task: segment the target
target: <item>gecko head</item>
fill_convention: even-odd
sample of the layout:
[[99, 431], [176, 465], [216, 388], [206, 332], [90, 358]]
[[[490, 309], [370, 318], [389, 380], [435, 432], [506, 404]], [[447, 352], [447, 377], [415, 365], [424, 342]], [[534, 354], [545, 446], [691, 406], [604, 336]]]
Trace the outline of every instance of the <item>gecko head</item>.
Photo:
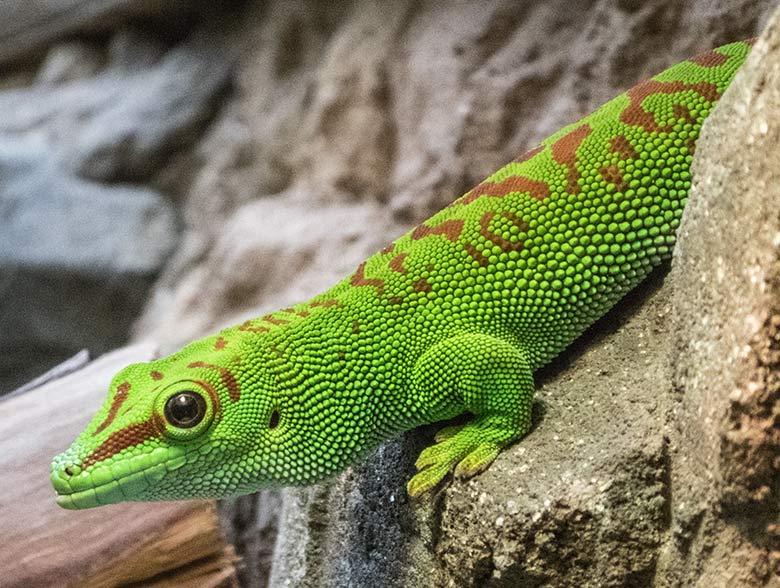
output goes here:
[[57, 504], [66, 509], [81, 509], [124, 501], [148, 501], [219, 497], [252, 491], [261, 486], [283, 481], [283, 469], [275, 460], [274, 447], [281, 440], [278, 432], [282, 419], [270, 378], [263, 374], [262, 366], [245, 367], [237, 352], [203, 352], [204, 342], [196, 342], [171, 357], [148, 363], [133, 364], [120, 371], [113, 379], [102, 407], [68, 450], [53, 459], [50, 478], [57, 493]]

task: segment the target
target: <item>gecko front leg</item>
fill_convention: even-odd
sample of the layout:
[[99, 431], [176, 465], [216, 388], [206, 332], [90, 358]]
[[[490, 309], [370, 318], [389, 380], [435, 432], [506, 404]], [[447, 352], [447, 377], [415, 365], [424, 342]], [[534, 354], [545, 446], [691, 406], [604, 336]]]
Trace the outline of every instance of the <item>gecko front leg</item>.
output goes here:
[[530, 428], [534, 387], [532, 373], [527, 358], [520, 348], [502, 339], [484, 334], [464, 334], [440, 342], [424, 353], [416, 363], [414, 371], [414, 386], [430, 411], [431, 421], [446, 418], [447, 408], [455, 406], [474, 415], [473, 421], [459, 427], [445, 427], [437, 437], [437, 443], [422, 451], [416, 463], [418, 472], [409, 482], [407, 488], [410, 496], [417, 496], [435, 487], [453, 468], [456, 476], [466, 478], [482, 472], [493, 462], [503, 447], [524, 436]]

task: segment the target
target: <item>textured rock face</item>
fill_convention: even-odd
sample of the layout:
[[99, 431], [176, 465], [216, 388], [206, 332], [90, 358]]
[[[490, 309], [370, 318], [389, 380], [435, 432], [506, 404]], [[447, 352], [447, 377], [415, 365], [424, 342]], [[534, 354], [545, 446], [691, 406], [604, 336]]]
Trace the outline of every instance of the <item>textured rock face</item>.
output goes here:
[[691, 586], [780, 586], [780, 538], [777, 525], [780, 497], [780, 198], [777, 172], [780, 161], [776, 148], [780, 137], [780, 15], [776, 13], [772, 22], [712, 118], [705, 124], [694, 170], [695, 183], [683, 223], [675, 264], [671, 277], [675, 285], [674, 387], [679, 395], [673, 407], [672, 453], [675, 466], [670, 487], [675, 500], [671, 523], [676, 542], [669, 542], [663, 569], [666, 577]]
[[31, 50], [40, 49], [70, 33], [87, 31], [92, 32], [110, 30], [133, 18], [146, 17], [158, 17], [179, 18], [196, 9], [199, 3], [192, 1], [170, 1], [162, 3], [148, 0], [4, 0], [2, 8], [3, 17], [0, 21], [0, 61], [27, 56]]

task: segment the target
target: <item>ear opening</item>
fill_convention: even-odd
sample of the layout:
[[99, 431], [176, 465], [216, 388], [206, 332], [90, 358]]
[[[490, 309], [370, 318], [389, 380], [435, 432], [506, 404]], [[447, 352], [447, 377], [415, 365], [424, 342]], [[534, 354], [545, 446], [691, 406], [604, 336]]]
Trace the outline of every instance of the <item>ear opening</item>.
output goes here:
[[269, 428], [272, 429], [276, 428], [278, 426], [280, 419], [280, 415], [278, 410], [274, 409], [271, 414], [269, 422]]

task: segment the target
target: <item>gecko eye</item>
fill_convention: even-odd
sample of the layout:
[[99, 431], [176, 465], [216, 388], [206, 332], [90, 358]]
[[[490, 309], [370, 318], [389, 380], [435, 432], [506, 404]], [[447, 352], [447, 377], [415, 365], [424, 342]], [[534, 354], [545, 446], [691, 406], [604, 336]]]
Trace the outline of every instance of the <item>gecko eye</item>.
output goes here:
[[200, 394], [190, 391], [181, 391], [171, 396], [166, 402], [164, 408], [164, 415], [169, 424], [175, 427], [185, 429], [194, 427], [203, 420], [207, 410], [206, 402]]

